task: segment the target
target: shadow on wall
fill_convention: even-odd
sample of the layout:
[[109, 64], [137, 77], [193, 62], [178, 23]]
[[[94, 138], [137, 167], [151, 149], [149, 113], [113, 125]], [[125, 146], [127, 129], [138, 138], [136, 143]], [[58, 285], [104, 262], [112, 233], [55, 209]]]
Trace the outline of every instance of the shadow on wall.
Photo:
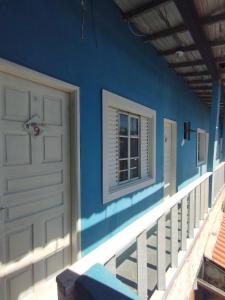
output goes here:
[[[154, 186], [154, 192], [152, 187], [139, 191], [119, 200], [112, 201], [111, 203], [102, 206], [102, 210], [97, 212], [96, 210], [93, 215], [86, 217], [85, 222], [90, 218], [96, 214], [104, 213], [104, 217], [102, 219], [82, 230], [82, 250], [84, 255], [91, 251], [95, 247], [112, 236], [131, 223], [137, 219], [149, 210], [153, 208], [157, 204], [161, 202], [163, 198], [163, 183], [159, 183]], [[124, 208], [121, 208], [120, 201], [123, 201]]]

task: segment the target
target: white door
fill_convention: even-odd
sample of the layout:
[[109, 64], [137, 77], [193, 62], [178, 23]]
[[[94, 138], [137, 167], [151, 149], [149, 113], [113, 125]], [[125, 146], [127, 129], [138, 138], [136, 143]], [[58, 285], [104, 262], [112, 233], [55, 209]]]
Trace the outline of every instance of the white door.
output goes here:
[[164, 120], [164, 197], [167, 198], [173, 195], [176, 191], [176, 123], [168, 120]]
[[[69, 95], [63, 92], [6, 74], [0, 73], [0, 208], [0, 300], [43, 299], [51, 299], [52, 294], [56, 293], [55, 275], [71, 262], [71, 241], [70, 234], [71, 228], [70, 205], [70, 177], [69, 158], [70, 154], [69, 125]], [[38, 115], [43, 125], [44, 131], [42, 136], [33, 137], [25, 131], [23, 123], [34, 115]]]

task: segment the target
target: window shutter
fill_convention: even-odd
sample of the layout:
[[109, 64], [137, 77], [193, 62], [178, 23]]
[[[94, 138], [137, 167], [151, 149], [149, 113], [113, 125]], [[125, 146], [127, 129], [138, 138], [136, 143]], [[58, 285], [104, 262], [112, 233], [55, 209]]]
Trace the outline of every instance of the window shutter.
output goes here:
[[144, 117], [141, 117], [141, 178], [144, 178], [153, 177], [153, 150], [153, 146], [154, 140], [153, 142], [154, 134], [154, 124], [153, 119]]
[[109, 189], [117, 185], [118, 183], [118, 157], [119, 153], [118, 134], [118, 112], [115, 108], [108, 107], [108, 125], [107, 123], [108, 131], [107, 137], [108, 153], [108, 168], [109, 174], [108, 172], [109, 179], [108, 177], [109, 183]]

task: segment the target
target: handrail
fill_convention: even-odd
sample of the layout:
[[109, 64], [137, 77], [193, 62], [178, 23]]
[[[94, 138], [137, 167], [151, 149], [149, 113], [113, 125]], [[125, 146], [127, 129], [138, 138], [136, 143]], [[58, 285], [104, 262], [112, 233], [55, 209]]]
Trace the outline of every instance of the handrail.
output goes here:
[[87, 271], [91, 267], [96, 263], [105, 264], [113, 257], [124, 249], [130, 244], [143, 232], [149, 228], [156, 223], [159, 218], [170, 211], [170, 209], [180, 202], [183, 198], [187, 196], [198, 186], [205, 181], [208, 177], [212, 175], [212, 172], [207, 172], [202, 176], [191, 183], [171, 197], [169, 201], [161, 203], [152, 209], [143, 216], [129, 225], [121, 231], [99, 246], [94, 250], [82, 258], [73, 265], [69, 267], [70, 270], [80, 275]]

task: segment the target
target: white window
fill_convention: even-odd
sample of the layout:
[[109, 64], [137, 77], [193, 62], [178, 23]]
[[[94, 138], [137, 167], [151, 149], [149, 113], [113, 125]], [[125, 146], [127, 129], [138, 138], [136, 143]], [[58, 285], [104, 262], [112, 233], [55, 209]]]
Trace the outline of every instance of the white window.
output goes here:
[[155, 129], [156, 113], [151, 109], [107, 91], [103, 90], [102, 111], [103, 116], [102, 120], [103, 134], [103, 201], [104, 203], [123, 196], [134, 191], [150, 185], [155, 181]]
[[197, 165], [199, 165], [203, 164], [207, 162], [207, 156], [208, 150], [207, 152], [208, 146], [208, 135], [205, 130], [199, 129], [197, 129]]

